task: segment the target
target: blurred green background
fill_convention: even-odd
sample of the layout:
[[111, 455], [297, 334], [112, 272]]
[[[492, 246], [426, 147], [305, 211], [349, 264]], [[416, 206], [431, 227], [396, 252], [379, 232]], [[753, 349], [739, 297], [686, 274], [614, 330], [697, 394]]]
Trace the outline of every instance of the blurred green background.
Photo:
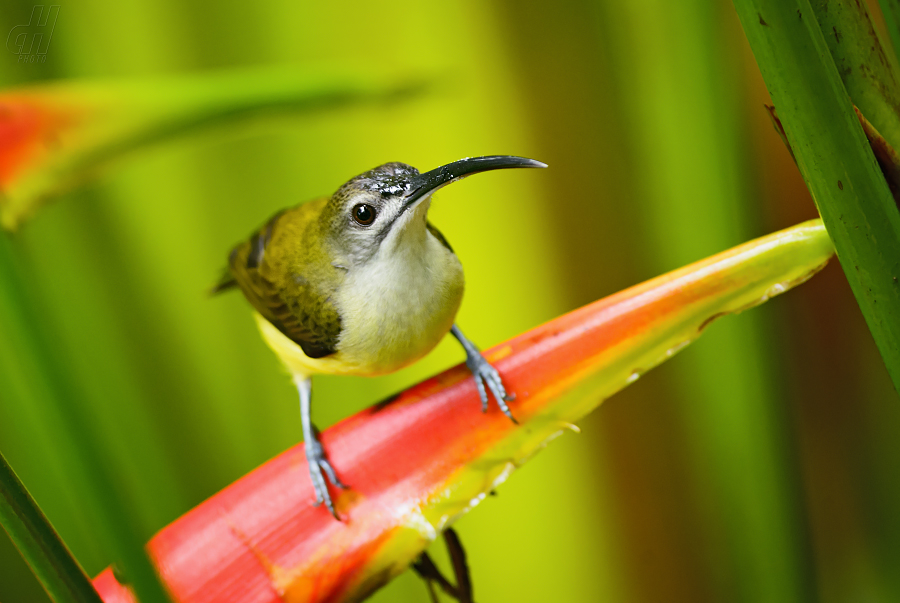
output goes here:
[[[431, 214], [466, 266], [467, 292], [458, 323], [484, 348], [592, 300], [755, 237], [817, 216], [804, 184], [762, 107], [769, 99], [731, 3], [717, 0], [413, 2], [334, 4], [82, 0], [62, 5], [45, 63], [20, 65], [13, 53], [0, 54], [0, 81], [5, 87], [58, 78], [120, 78], [271, 64], [430, 76], [437, 83], [427, 94], [401, 103], [255, 120], [163, 144], [124, 160], [98, 179], [47, 207], [15, 236], [0, 236], [0, 267], [15, 286], [0, 293], [0, 447], [90, 575], [112, 561], [84, 510], [86, 496], [57, 437], [56, 408], [76, 408], [93, 423], [96, 441], [145, 538], [236, 478], [300, 440], [296, 392], [255, 329], [248, 306], [238, 293], [210, 300], [204, 292], [218, 275], [230, 247], [281, 207], [333, 192], [344, 180], [386, 161], [404, 161], [425, 170], [465, 156], [518, 153], [548, 162], [550, 170], [501, 172], [472, 179], [440, 192]], [[560, 438], [457, 526], [469, 554], [477, 601], [898, 601], [900, 591], [900, 404], [837, 262], [808, 284], [751, 312], [716, 323], [700, 341], [608, 402], [584, 422], [582, 435]], [[375, 380], [317, 377], [314, 416], [323, 427], [464, 358], [457, 344], [446, 340], [425, 360], [396, 374]], [[48, 600], [0, 531], [0, 602]], [[428, 601], [422, 582], [407, 572], [372, 599], [380, 601]], [[0, 33], [29, 20], [32, 3], [0, 0]]]

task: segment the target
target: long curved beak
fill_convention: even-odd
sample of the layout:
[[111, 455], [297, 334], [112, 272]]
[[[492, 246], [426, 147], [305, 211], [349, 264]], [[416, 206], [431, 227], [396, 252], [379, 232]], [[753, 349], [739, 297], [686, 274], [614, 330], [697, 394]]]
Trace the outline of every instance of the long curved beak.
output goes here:
[[410, 181], [404, 204], [404, 209], [410, 207], [418, 201], [450, 183], [457, 181], [467, 176], [477, 173], [500, 169], [515, 168], [546, 168], [547, 164], [535, 160], [522, 157], [501, 155], [467, 158], [456, 161], [413, 177]]

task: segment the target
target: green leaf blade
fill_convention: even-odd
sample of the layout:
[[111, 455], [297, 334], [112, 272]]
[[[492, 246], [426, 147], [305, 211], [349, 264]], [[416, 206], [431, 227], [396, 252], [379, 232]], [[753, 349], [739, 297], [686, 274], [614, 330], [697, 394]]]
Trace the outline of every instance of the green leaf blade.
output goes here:
[[89, 579], [3, 456], [0, 453], [0, 522], [52, 600], [57, 603], [101, 603], [101, 599]]
[[896, 388], [900, 392], [900, 284], [900, 214], [857, 118], [814, 13], [808, 0], [735, 0], [734, 3], [803, 175], [836, 248], [840, 262]]

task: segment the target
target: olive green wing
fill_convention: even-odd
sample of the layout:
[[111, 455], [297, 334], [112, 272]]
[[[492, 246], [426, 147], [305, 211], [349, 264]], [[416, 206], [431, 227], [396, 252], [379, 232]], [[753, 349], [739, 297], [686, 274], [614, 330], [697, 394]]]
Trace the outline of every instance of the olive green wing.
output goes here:
[[328, 284], [304, 272], [303, 262], [290, 261], [293, 249], [281, 243], [299, 244], [297, 240], [287, 241], [293, 235], [297, 236], [293, 210], [275, 216], [249, 239], [234, 248], [229, 257], [230, 278], [224, 277], [215, 290], [224, 290], [236, 285], [255, 309], [281, 332], [300, 346], [305, 354], [311, 358], [321, 358], [335, 353], [341, 330], [341, 317], [332, 302]]

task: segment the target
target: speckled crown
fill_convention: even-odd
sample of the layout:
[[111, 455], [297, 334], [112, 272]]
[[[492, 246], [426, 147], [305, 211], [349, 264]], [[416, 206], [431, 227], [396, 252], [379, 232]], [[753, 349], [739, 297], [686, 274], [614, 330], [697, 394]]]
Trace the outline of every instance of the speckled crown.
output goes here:
[[346, 183], [341, 188], [351, 188], [359, 190], [365, 190], [378, 193], [383, 197], [395, 196], [404, 192], [409, 188], [411, 178], [420, 174], [417, 169], [409, 165], [399, 162], [389, 162], [357, 176]]

